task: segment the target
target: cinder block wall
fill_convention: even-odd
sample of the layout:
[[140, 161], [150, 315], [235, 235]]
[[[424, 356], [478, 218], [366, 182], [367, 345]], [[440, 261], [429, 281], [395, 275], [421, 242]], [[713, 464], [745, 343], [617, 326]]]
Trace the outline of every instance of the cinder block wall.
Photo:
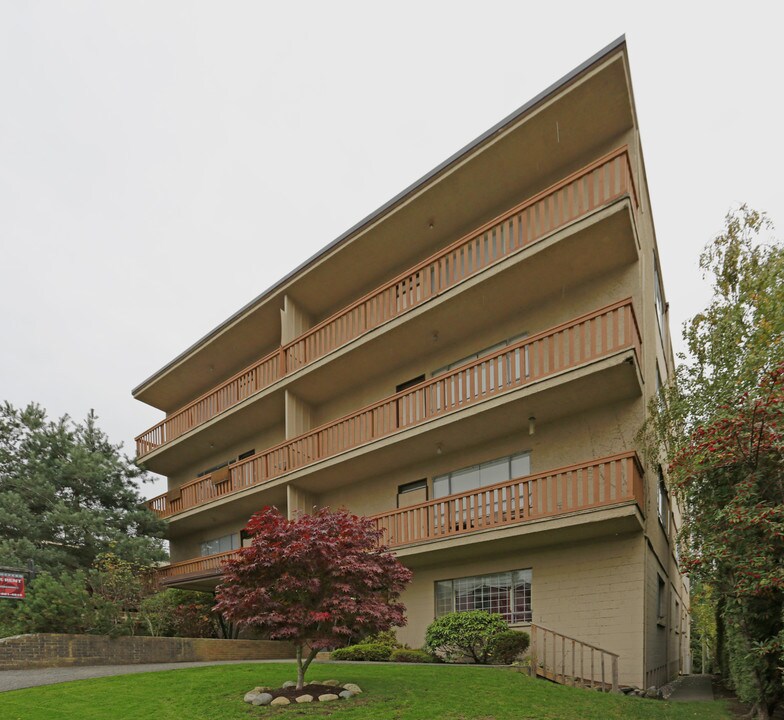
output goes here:
[[189, 638], [145, 637], [125, 637], [113, 638], [95, 635], [44, 634], [29, 634], [0, 639], [0, 670], [88, 665], [133, 664], [228, 660], [291, 659], [295, 654], [293, 646], [285, 642], [262, 640], [232, 640]]

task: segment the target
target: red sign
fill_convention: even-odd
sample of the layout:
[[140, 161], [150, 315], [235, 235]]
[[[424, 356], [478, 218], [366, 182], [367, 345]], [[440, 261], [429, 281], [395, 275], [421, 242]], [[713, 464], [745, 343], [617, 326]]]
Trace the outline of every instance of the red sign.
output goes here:
[[0, 573], [0, 598], [21, 599], [25, 599], [25, 582], [24, 575], [16, 573]]

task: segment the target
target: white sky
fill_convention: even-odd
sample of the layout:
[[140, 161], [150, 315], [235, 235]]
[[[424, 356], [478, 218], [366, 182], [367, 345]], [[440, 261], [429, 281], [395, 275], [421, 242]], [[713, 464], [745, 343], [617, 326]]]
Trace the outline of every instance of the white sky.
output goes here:
[[[162, 1], [56, 2], [0, 0], [0, 397], [18, 406], [37, 400], [54, 416], [68, 413], [80, 419], [94, 407], [104, 429], [132, 455], [134, 436], [162, 418], [161, 413], [132, 399], [129, 390], [339, 234], [621, 34], [626, 33], [666, 289], [676, 338], [682, 321], [703, 307], [708, 294], [695, 268], [700, 248], [721, 228], [725, 212], [744, 200], [784, 225], [784, 157], [781, 16], [776, 3], [728, 3], [490, 2], [303, 2], [295, 3]], [[145, 489], [150, 496], [163, 490], [158, 483]]]

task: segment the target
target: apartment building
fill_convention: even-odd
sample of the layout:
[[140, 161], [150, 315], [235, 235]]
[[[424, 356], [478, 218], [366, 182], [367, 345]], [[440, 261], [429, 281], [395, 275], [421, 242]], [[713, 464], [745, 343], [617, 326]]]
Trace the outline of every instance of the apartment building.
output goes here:
[[387, 543], [415, 575], [404, 597], [409, 620], [398, 639], [420, 647], [427, 625], [442, 612], [480, 608], [502, 613], [514, 627], [541, 625], [619, 655], [620, 682], [642, 686], [659, 685], [688, 667], [688, 580], [679, 573], [675, 538], [681, 518], [669, 499], [662, 472], [639, 455], [634, 440], [649, 400], [674, 368], [666, 309], [625, 43], [622, 37], [509, 116], [331, 243], [136, 388], [133, 396], [165, 412], [165, 419], [136, 438], [139, 462], [168, 478], [168, 492], [148, 502], [168, 522], [172, 563], [160, 571], [166, 586], [209, 590], [218, 584], [221, 560], [243, 544], [242, 528], [253, 511], [270, 504], [291, 515], [326, 506], [372, 517], [386, 532]]

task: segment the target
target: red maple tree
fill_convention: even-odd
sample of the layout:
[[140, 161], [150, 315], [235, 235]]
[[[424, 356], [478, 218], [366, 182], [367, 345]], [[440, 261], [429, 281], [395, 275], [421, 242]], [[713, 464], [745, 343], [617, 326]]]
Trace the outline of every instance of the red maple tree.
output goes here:
[[245, 529], [252, 542], [223, 563], [223, 579], [216, 592], [216, 610], [238, 625], [258, 628], [269, 639], [290, 641], [295, 646], [298, 669], [297, 688], [303, 688], [305, 672], [319, 650], [344, 646], [369, 634], [405, 624], [404, 607], [398, 600], [412, 575], [381, 542], [382, 533], [369, 519], [353, 515], [344, 510], [334, 511], [324, 508], [311, 515], [303, 514], [292, 520], [286, 519], [275, 507], [266, 507], [252, 516]]

